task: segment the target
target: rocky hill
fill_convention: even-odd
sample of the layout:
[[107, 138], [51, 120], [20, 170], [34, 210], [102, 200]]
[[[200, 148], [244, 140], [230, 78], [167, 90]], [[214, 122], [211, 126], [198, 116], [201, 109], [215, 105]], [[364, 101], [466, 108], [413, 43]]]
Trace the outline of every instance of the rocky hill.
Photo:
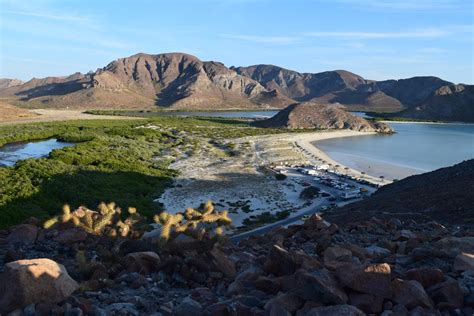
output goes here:
[[19, 108], [7, 103], [3, 101], [0, 101], [0, 120], [3, 120], [16, 118], [29, 117], [36, 116], [36, 114], [24, 109]]
[[268, 89], [273, 89], [288, 97], [300, 102], [307, 101], [314, 101], [327, 104], [342, 104], [347, 110], [357, 111], [394, 112], [396, 116], [425, 119], [474, 121], [473, 85], [456, 85], [436, 77], [415, 77], [406, 79], [377, 81], [367, 80], [355, 74], [342, 70], [331, 71], [319, 73], [301, 73], [271, 65], [256, 65], [254, 66], [233, 68], [240, 74], [247, 76], [257, 81]]
[[68, 77], [33, 79], [21, 85], [0, 89], [0, 95], [7, 96], [15, 95], [28, 106], [43, 107], [118, 108], [150, 108], [158, 105], [163, 107], [199, 109], [250, 108], [280, 107], [288, 105], [292, 101], [284, 96], [266, 89], [253, 79], [239, 75], [234, 71], [217, 62], [203, 62], [191, 55], [180, 53], [170, 53], [157, 55], [139, 54], [113, 61], [105, 67], [87, 75], [78, 73]]
[[212, 61], [206, 62], [185, 53], [172, 53], [153, 55], [140, 53], [132, 56], [115, 60], [105, 67], [85, 75], [77, 73], [67, 77], [57, 77], [33, 79], [25, 83], [9, 79], [0, 79], [0, 97], [17, 96], [26, 107], [89, 108], [153, 108], [157, 106], [173, 109], [283, 108], [293, 103], [311, 101], [320, 103], [342, 105], [350, 111], [399, 112], [400, 116], [431, 119], [457, 120], [460, 116], [463, 121], [474, 121], [472, 97], [472, 86], [455, 84], [435, 77], [415, 77], [406, 79], [377, 81], [365, 79], [358, 75], [344, 70], [329, 71], [318, 73], [301, 73], [272, 65], [258, 65], [246, 67], [227, 67], [221, 63]]
[[4, 78], [6, 79], [0, 79], [0, 89], [4, 89], [9, 88], [15, 86], [21, 85], [23, 83], [21, 80], [13, 79], [8, 79]]
[[339, 223], [355, 220], [369, 219], [373, 216], [384, 218], [396, 217], [402, 219], [413, 219], [427, 222], [433, 220], [445, 223], [458, 224], [474, 224], [474, 195], [470, 193], [474, 192], [474, 159], [472, 159], [450, 167], [440, 169], [420, 175], [415, 175], [382, 187], [371, 196], [359, 202], [349, 204], [327, 215], [328, 220]]
[[352, 114], [346, 111], [340, 106], [327, 105], [311, 102], [298, 103], [293, 104], [282, 110], [272, 117], [268, 119], [256, 122], [256, 126], [278, 128], [301, 129], [349, 129], [358, 131], [371, 132], [392, 133], [393, 131], [388, 125], [380, 122], [373, 122]]
[[[198, 239], [183, 236], [172, 241], [154, 243], [136, 235], [137, 231], [119, 231], [129, 233], [127, 237], [99, 234], [91, 230], [82, 230], [79, 225], [58, 224], [54, 227], [44, 228], [34, 219], [0, 233], [0, 312], [15, 315], [152, 315], [361, 315], [472, 315], [474, 308], [474, 237], [472, 227], [394, 218], [347, 221], [339, 226], [318, 216], [313, 216], [303, 224], [279, 228], [261, 236], [251, 237], [236, 244], [226, 240]], [[83, 208], [62, 216], [76, 216], [77, 223], [98, 214]], [[125, 229], [132, 222], [119, 223]]]
[[456, 85], [452, 84], [441, 87], [435, 91], [425, 100], [420, 104], [396, 114], [397, 116], [409, 118], [448, 121], [473, 121], [474, 115], [474, 86], [464, 85]]

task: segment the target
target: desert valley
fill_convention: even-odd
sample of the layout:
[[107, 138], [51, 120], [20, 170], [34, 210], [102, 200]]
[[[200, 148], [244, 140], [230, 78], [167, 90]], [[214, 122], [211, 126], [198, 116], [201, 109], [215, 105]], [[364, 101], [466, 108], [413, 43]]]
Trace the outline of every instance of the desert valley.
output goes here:
[[[374, 75], [377, 80], [346, 70], [310, 71], [335, 62], [336, 57], [311, 68], [312, 59], [298, 61], [300, 43], [322, 37], [338, 49], [363, 50], [368, 45], [407, 41], [444, 40], [446, 31], [461, 36], [473, 31], [458, 25], [444, 31], [388, 32], [307, 32], [292, 36], [218, 35], [223, 40], [251, 42], [237, 52], [220, 50], [224, 61], [202, 59], [186, 52], [124, 54], [95, 70], [57, 75], [64, 43], [80, 43], [75, 49], [91, 49], [95, 55], [105, 54], [100, 45], [109, 45], [127, 52], [134, 47], [156, 47], [145, 41], [124, 48], [110, 40], [95, 41], [95, 31], [105, 28], [105, 20], [98, 23], [95, 15], [60, 14], [60, 4], [54, 3], [56, 10], [32, 12], [7, 2], [1, 3], [9, 49], [1, 43], [0, 92], [0, 315], [223, 315], [313, 316], [320, 315], [474, 315], [474, 84], [447, 81], [426, 72], [453, 74], [448, 68], [423, 68], [425, 75], [394, 77]], [[76, 24], [91, 33], [88, 37], [38, 33], [40, 37], [57, 36], [55, 52], [48, 59], [8, 57], [22, 37], [8, 37], [22, 31], [10, 16], [29, 21], [49, 21], [58, 29]], [[415, 10], [414, 4], [402, 0], [384, 3], [336, 2], [342, 12], [356, 6], [355, 16], [373, 10], [391, 18], [396, 10]], [[225, 11], [231, 21], [238, 12], [250, 13], [244, 3], [214, 4], [195, 25], [208, 25], [213, 11], [230, 5], [237, 11]], [[427, 47], [421, 59], [410, 60], [399, 73], [416, 74], [423, 59], [448, 50]], [[78, 10], [123, 17], [119, 6], [105, 10], [71, 3]], [[137, 39], [148, 31], [135, 29], [127, 14], [123, 28], [116, 26], [108, 34], [133, 31]], [[275, 3], [275, 9], [308, 14], [298, 5]], [[277, 60], [280, 55], [287, 65], [299, 65], [299, 71], [260, 62]], [[175, 10], [170, 12], [175, 30], [186, 23]], [[415, 5], [438, 17], [429, 0]], [[230, 66], [229, 60], [255, 61], [252, 66]], [[368, 70], [379, 58], [360, 59]], [[27, 79], [40, 68], [49, 76]], [[327, 14], [334, 12], [321, 1], [316, 1]], [[267, 45], [281, 48], [257, 53]], [[35, 45], [32, 38], [31, 50], [50, 48]], [[395, 44], [389, 45], [377, 55], [392, 50]], [[142, 16], [152, 14], [139, 7]], [[6, 64], [16, 60], [17, 69]], [[451, 58], [446, 65], [459, 65]], [[133, 21], [151, 25], [151, 20]], [[368, 22], [377, 17], [364, 15]], [[267, 17], [251, 22], [264, 23]], [[157, 11], [163, 7], [149, 4]], [[254, 3], [257, 11], [263, 3]]]

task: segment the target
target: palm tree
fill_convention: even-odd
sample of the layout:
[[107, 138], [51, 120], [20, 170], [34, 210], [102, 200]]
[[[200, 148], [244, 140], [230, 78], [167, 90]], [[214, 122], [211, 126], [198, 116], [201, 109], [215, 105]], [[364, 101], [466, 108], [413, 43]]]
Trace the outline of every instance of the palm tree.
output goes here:
[[380, 178], [383, 183], [385, 177], [382, 175], [378, 178]]

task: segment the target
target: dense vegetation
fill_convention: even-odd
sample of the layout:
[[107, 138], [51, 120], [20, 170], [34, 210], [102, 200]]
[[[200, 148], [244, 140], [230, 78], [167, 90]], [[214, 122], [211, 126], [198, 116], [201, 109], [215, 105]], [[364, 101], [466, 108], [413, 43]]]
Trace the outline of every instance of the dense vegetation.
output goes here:
[[375, 121], [383, 121], [404, 122], [427, 122], [438, 123], [445, 122], [439, 120], [421, 119], [404, 117], [396, 116], [400, 114], [398, 113], [385, 113], [371, 112], [367, 112], [364, 114], [370, 117], [366, 119], [368, 120]]
[[183, 153], [191, 154], [199, 145], [201, 137], [227, 138], [281, 132], [277, 130], [251, 128], [245, 121], [214, 118], [155, 117], [147, 119], [53, 122], [11, 126], [0, 126], [0, 146], [7, 143], [52, 138], [68, 141], [79, 142], [75, 146], [54, 150], [49, 158], [31, 159], [18, 162], [14, 167], [0, 168], [0, 227], [6, 227], [18, 223], [31, 216], [42, 218], [50, 217], [61, 211], [62, 205], [68, 203], [74, 208], [83, 205], [95, 205], [101, 202], [115, 201], [124, 208], [135, 207], [141, 210], [142, 214], [150, 218], [161, 209], [152, 201], [160, 196], [164, 189], [172, 184], [171, 178], [178, 172], [169, 168], [170, 162]]

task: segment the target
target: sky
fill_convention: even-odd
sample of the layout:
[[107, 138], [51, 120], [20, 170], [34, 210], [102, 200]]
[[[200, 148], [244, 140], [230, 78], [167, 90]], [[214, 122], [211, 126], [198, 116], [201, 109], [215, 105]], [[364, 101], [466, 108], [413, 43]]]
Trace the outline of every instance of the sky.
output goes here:
[[0, 77], [27, 80], [36, 77], [67, 75], [77, 72], [85, 73], [105, 66], [113, 60], [141, 52], [153, 54], [169, 52], [185, 52], [196, 56], [202, 60], [222, 61], [226, 66], [246, 66], [256, 64], [272, 64], [301, 72], [319, 72], [338, 69], [344, 69], [374, 80], [395, 79], [431, 75], [457, 83], [474, 84], [474, 9], [472, 0], [207, 0], [137, 0], [131, 1], [89, 0], [0, 0]]

